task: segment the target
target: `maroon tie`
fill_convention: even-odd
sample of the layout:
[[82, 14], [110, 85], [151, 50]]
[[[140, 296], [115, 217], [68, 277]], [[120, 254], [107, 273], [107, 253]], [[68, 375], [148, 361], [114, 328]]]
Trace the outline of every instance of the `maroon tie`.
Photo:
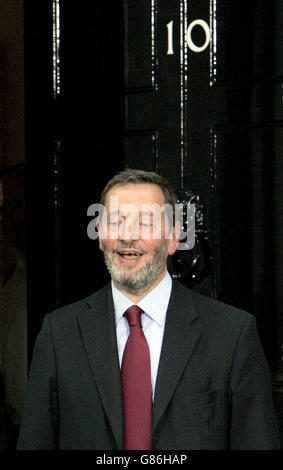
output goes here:
[[152, 406], [151, 387], [150, 358], [149, 348], [146, 339], [142, 330], [141, 319], [142, 310], [136, 305], [132, 305], [124, 314], [126, 317], [130, 326], [130, 334], [126, 344], [123, 356], [121, 373], [123, 393], [124, 417], [124, 449], [129, 450], [149, 450], [151, 447], [151, 410]]

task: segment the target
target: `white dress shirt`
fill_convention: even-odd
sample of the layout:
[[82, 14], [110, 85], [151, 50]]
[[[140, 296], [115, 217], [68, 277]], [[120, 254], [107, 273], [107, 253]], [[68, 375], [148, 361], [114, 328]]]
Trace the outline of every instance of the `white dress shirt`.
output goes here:
[[[141, 316], [142, 328], [148, 343], [150, 352], [151, 372], [152, 396], [154, 398], [156, 380], [166, 320], [166, 315], [172, 288], [172, 280], [168, 272], [156, 287], [140, 300], [137, 304], [144, 312]], [[121, 368], [122, 359], [125, 345], [129, 335], [130, 329], [127, 319], [123, 316], [125, 312], [133, 303], [130, 299], [123, 294], [111, 281], [115, 313], [116, 328], [117, 342], [120, 366]]]

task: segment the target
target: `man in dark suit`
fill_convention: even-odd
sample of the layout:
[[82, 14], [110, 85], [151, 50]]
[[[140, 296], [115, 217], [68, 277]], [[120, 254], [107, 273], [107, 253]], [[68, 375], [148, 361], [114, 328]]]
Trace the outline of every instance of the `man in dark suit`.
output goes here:
[[[106, 209], [99, 223], [99, 243], [111, 276], [111, 283], [90, 297], [60, 309], [45, 318], [35, 346], [29, 381], [27, 399], [18, 442], [18, 449], [183, 449], [279, 449], [278, 433], [271, 392], [269, 372], [259, 340], [254, 317], [247, 313], [189, 290], [171, 278], [167, 271], [167, 257], [175, 252], [178, 245], [178, 222], [166, 229], [167, 211], [162, 209], [157, 228], [153, 208], [173, 207], [176, 201], [174, 194], [166, 180], [154, 173], [135, 170], [125, 170], [110, 181], [102, 194], [101, 203]], [[134, 324], [127, 313], [133, 306], [137, 306], [142, 325]], [[150, 373], [150, 402], [148, 407], [148, 390], [143, 385], [148, 379]], [[136, 351], [137, 343], [142, 344], [143, 352]], [[150, 360], [150, 369], [147, 362], [146, 353]]]

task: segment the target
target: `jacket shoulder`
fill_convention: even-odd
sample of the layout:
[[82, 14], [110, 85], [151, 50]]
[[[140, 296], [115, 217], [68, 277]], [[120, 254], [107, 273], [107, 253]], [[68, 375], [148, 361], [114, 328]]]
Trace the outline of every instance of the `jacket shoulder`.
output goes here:
[[178, 281], [174, 281], [174, 286], [180, 294], [180, 295], [185, 297], [190, 298], [193, 303], [195, 308], [202, 319], [209, 321], [216, 322], [216, 324], [220, 321], [227, 322], [231, 324], [237, 325], [240, 327], [248, 320], [254, 321], [254, 316], [248, 312], [237, 307], [228, 304], [222, 301], [212, 298], [208, 296], [195, 291], [186, 287]]
[[61, 307], [53, 311], [47, 315], [50, 319], [52, 323], [56, 322], [65, 321], [63, 320], [69, 321], [73, 318], [77, 318], [77, 315], [90, 309], [94, 305], [98, 305], [106, 301], [109, 291], [109, 284], [100, 289], [94, 293], [84, 298], [74, 302]]

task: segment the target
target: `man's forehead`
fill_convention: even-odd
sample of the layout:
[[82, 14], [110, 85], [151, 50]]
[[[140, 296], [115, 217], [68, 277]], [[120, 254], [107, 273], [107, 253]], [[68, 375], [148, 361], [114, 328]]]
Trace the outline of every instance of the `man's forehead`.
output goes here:
[[117, 184], [110, 188], [106, 195], [105, 204], [109, 204], [111, 200], [115, 195], [118, 199], [118, 204], [131, 203], [132, 199], [137, 202], [146, 204], [164, 204], [164, 195], [162, 189], [158, 185], [151, 183], [144, 183], [133, 183]]
[[113, 206], [111, 209], [111, 204], [109, 210], [110, 211], [107, 211], [109, 216], [118, 216], [135, 215], [151, 217], [157, 214], [165, 212], [165, 210], [164, 206], [160, 206], [159, 204], [147, 205], [149, 204], [144, 205], [140, 208], [137, 206], [133, 204], [124, 204], [123, 206], [117, 207]]

